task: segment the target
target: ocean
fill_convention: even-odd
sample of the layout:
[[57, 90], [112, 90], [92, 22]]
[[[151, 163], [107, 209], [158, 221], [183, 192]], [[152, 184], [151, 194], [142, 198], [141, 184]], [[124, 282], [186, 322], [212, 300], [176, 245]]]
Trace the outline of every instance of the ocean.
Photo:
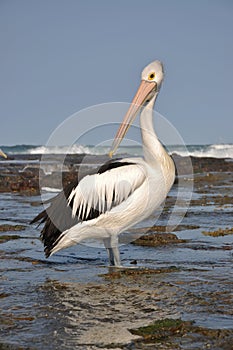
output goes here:
[[[0, 147], [5, 153], [10, 155], [19, 154], [77, 154], [100, 155], [107, 154], [109, 151], [109, 147], [103, 146], [82, 145], [78, 145], [74, 144], [73, 146], [60, 146], [48, 147], [41, 145], [22, 145], [6, 146], [2, 145]], [[170, 145], [166, 146], [170, 154], [174, 154], [175, 153], [181, 156], [205, 157], [222, 158], [233, 158], [233, 144], [208, 144], [206, 145]], [[137, 146], [120, 146], [118, 152], [120, 154], [127, 154], [133, 156], [142, 156], [142, 148]]]

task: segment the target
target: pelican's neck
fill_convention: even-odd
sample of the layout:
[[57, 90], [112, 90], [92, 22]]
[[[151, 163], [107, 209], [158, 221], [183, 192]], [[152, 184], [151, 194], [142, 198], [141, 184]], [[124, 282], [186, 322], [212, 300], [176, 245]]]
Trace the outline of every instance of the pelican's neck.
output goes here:
[[151, 99], [151, 100], [143, 109], [140, 116], [140, 122], [142, 138], [143, 148], [145, 161], [154, 168], [158, 168], [159, 166], [163, 173], [166, 182], [169, 188], [171, 181], [173, 184], [174, 178], [174, 164], [171, 158], [166, 151], [158, 139], [154, 129], [153, 122], [153, 109], [157, 94]]
[[151, 100], [143, 109], [140, 116], [140, 122], [142, 138], [143, 147], [144, 155], [145, 158], [148, 163], [153, 163], [161, 157], [165, 151], [162, 145], [158, 139], [154, 129], [153, 120], [153, 109], [157, 94], [155, 94], [155, 95]]

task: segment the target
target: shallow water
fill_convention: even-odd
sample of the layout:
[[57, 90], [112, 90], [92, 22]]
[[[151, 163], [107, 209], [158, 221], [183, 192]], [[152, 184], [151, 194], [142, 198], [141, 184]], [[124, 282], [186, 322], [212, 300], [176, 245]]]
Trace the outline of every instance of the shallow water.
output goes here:
[[[107, 267], [107, 258], [105, 250], [99, 247], [90, 247], [82, 244], [63, 251], [46, 261], [43, 255], [43, 248], [39, 238], [39, 229], [28, 224], [41, 208], [30, 203], [40, 201], [40, 197], [29, 197], [16, 194], [0, 194], [0, 224], [25, 225], [24, 231], [3, 232], [3, 235], [19, 235], [18, 239], [10, 239], [0, 244], [1, 276], [0, 298], [1, 302], [0, 329], [1, 343], [27, 349], [95, 349], [113, 344], [123, 349], [135, 338], [127, 329], [149, 324], [153, 320], [168, 317], [181, 318], [185, 320], [194, 320], [198, 325], [214, 329], [233, 329], [233, 315], [232, 300], [233, 278], [232, 272], [233, 254], [232, 235], [216, 237], [203, 235], [202, 231], [215, 230], [219, 228], [232, 227], [233, 204], [229, 204], [221, 206], [213, 201], [206, 206], [194, 201], [181, 224], [200, 226], [195, 229], [185, 229], [175, 232], [179, 238], [186, 239], [185, 243], [154, 247], [145, 247], [129, 244], [121, 246], [122, 264], [134, 271], [144, 267], [154, 269], [154, 273], [147, 273], [116, 276], [110, 274], [116, 270]], [[153, 216], [139, 225], [139, 227], [149, 227], [156, 221]], [[204, 196], [199, 186], [192, 199], [199, 200]], [[222, 194], [221, 186], [217, 186], [209, 196]], [[232, 196], [232, 183], [228, 182], [227, 193]], [[166, 222], [166, 217], [162, 215], [157, 222], [161, 225]], [[135, 267], [130, 263], [136, 259], [137, 263]], [[182, 349], [190, 349], [184, 343]], [[175, 188], [169, 197], [175, 193]]]

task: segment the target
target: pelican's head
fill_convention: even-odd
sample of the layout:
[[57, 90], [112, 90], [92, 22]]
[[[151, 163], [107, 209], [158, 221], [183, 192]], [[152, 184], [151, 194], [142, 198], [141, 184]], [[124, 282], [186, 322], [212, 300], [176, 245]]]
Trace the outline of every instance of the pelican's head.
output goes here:
[[118, 130], [112, 145], [111, 151], [109, 153], [110, 158], [115, 153], [119, 145], [139, 111], [142, 107], [151, 101], [153, 103], [157, 96], [163, 80], [164, 75], [162, 62], [156, 60], [151, 63], [144, 68], [142, 72], [141, 79], [141, 83], [137, 91], [127, 112], [123, 121]]
[[164, 76], [164, 72], [162, 63], [160, 61], [156, 60], [157, 61], [154, 61], [145, 67], [142, 72], [141, 77], [142, 81], [153, 82], [156, 84], [156, 91], [158, 92], [159, 89], [162, 83]]

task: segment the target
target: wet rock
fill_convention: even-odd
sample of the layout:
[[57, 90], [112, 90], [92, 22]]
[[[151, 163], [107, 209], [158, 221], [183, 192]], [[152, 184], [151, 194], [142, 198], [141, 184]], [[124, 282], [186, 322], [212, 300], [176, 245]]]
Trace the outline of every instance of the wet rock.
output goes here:
[[233, 227], [231, 228], [220, 229], [213, 231], [202, 231], [202, 234], [209, 236], [216, 237], [228, 235], [233, 234]]
[[16, 231], [21, 231], [26, 229], [26, 226], [22, 225], [15, 225], [3, 224], [5, 225], [0, 225], [0, 232]]
[[145, 277], [158, 274], [174, 272], [180, 270], [175, 266], [169, 266], [171, 267], [159, 268], [155, 269], [149, 268], [131, 268], [133, 269], [127, 268], [118, 268], [110, 267], [109, 269], [109, 273], [100, 275], [100, 276], [105, 278], [106, 279], [114, 280], [115, 279], [125, 278], [136, 279], [137, 281], [138, 276], [142, 276]]
[[137, 260], [134, 260], [129, 263], [132, 265], [137, 265]]
[[192, 164], [194, 174], [195, 173], [201, 173], [222, 172], [232, 172], [233, 170], [233, 162], [232, 162], [227, 159], [223, 159], [207, 157], [203, 158], [197, 157], [182, 157], [176, 154], [173, 154], [172, 157], [176, 165], [179, 169], [180, 173], [180, 175], [184, 175], [189, 173], [190, 171], [190, 159]]
[[39, 179], [40, 178], [29, 175], [30, 176], [25, 176], [25, 174], [12, 174], [12, 173], [8, 175], [6, 174], [1, 174], [0, 179], [0, 192], [4, 193], [5, 192], [18, 192], [36, 195], [34, 194], [39, 194]]
[[[153, 225], [149, 230], [149, 232], [170, 232], [174, 230], [174, 226], [165, 225], [167, 226], [159, 225]], [[187, 225], [182, 224], [175, 227], [175, 231], [179, 231], [188, 230], [198, 229], [200, 227], [197, 225], [191, 225], [185, 224]]]
[[231, 329], [210, 329], [198, 326], [197, 327], [193, 321], [184, 321], [180, 319], [170, 319], [167, 318], [158, 320], [148, 326], [140, 327], [137, 329], [130, 329], [130, 332], [141, 337], [141, 339], [134, 341], [134, 345], [141, 343], [142, 347], [139, 348], [143, 349], [146, 344], [152, 344], [154, 343], [163, 345], [157, 349], [190, 349], [190, 344], [192, 344], [192, 349], [213, 349], [232, 350], [232, 341], [233, 335]]
[[20, 238], [20, 236], [16, 235], [1, 235], [0, 238], [0, 244], [3, 243], [4, 243], [10, 240], [15, 240]]
[[186, 240], [180, 239], [174, 234], [172, 233], [149, 233], [151, 234], [143, 235], [131, 243], [133, 244], [142, 246], [146, 246], [155, 247], [163, 245], [182, 243], [186, 242]]
[[[14, 155], [14, 160], [10, 161], [9, 159], [1, 164], [0, 187], [0, 192], [18, 192], [30, 195], [39, 194], [40, 191], [39, 180], [42, 186], [60, 188], [61, 182], [65, 185], [78, 177], [78, 173], [80, 169], [83, 171], [108, 161], [108, 157], [105, 155], [101, 156], [85, 155], [62, 155], [38, 155], [23, 154], [19, 155]], [[179, 175], [186, 175], [194, 172], [195, 176], [198, 175], [197, 180], [204, 181], [210, 184], [216, 181], [216, 172], [224, 174], [233, 172], [233, 162], [226, 160], [228, 159], [205, 158], [183, 157], [176, 155], [172, 155], [177, 167], [179, 167]], [[200, 174], [205, 177], [201, 180], [200, 179]], [[46, 167], [51, 170], [46, 173]], [[40, 166], [40, 161], [42, 157], [42, 166]], [[192, 165], [190, 162], [191, 158]]]
[[[18, 231], [22, 231], [26, 229], [26, 226], [22, 225], [15, 225], [3, 224], [5, 225], [0, 225], [0, 232], [5, 232]], [[15, 240], [21, 238], [19, 235], [14, 235], [10, 234], [8, 235], [0, 235], [0, 243], [4, 243], [10, 240]]]
[[0, 300], [2, 298], [6, 298], [7, 297], [11, 295], [8, 293], [0, 292]]
[[165, 318], [167, 319], [158, 320], [153, 323], [153, 324], [143, 327], [141, 327], [137, 329], [131, 329], [130, 331], [132, 334], [141, 336], [146, 341], [155, 341], [164, 340], [169, 337], [176, 335], [183, 336], [185, 332], [191, 328], [192, 322], [185, 322], [180, 319], [169, 319]]

